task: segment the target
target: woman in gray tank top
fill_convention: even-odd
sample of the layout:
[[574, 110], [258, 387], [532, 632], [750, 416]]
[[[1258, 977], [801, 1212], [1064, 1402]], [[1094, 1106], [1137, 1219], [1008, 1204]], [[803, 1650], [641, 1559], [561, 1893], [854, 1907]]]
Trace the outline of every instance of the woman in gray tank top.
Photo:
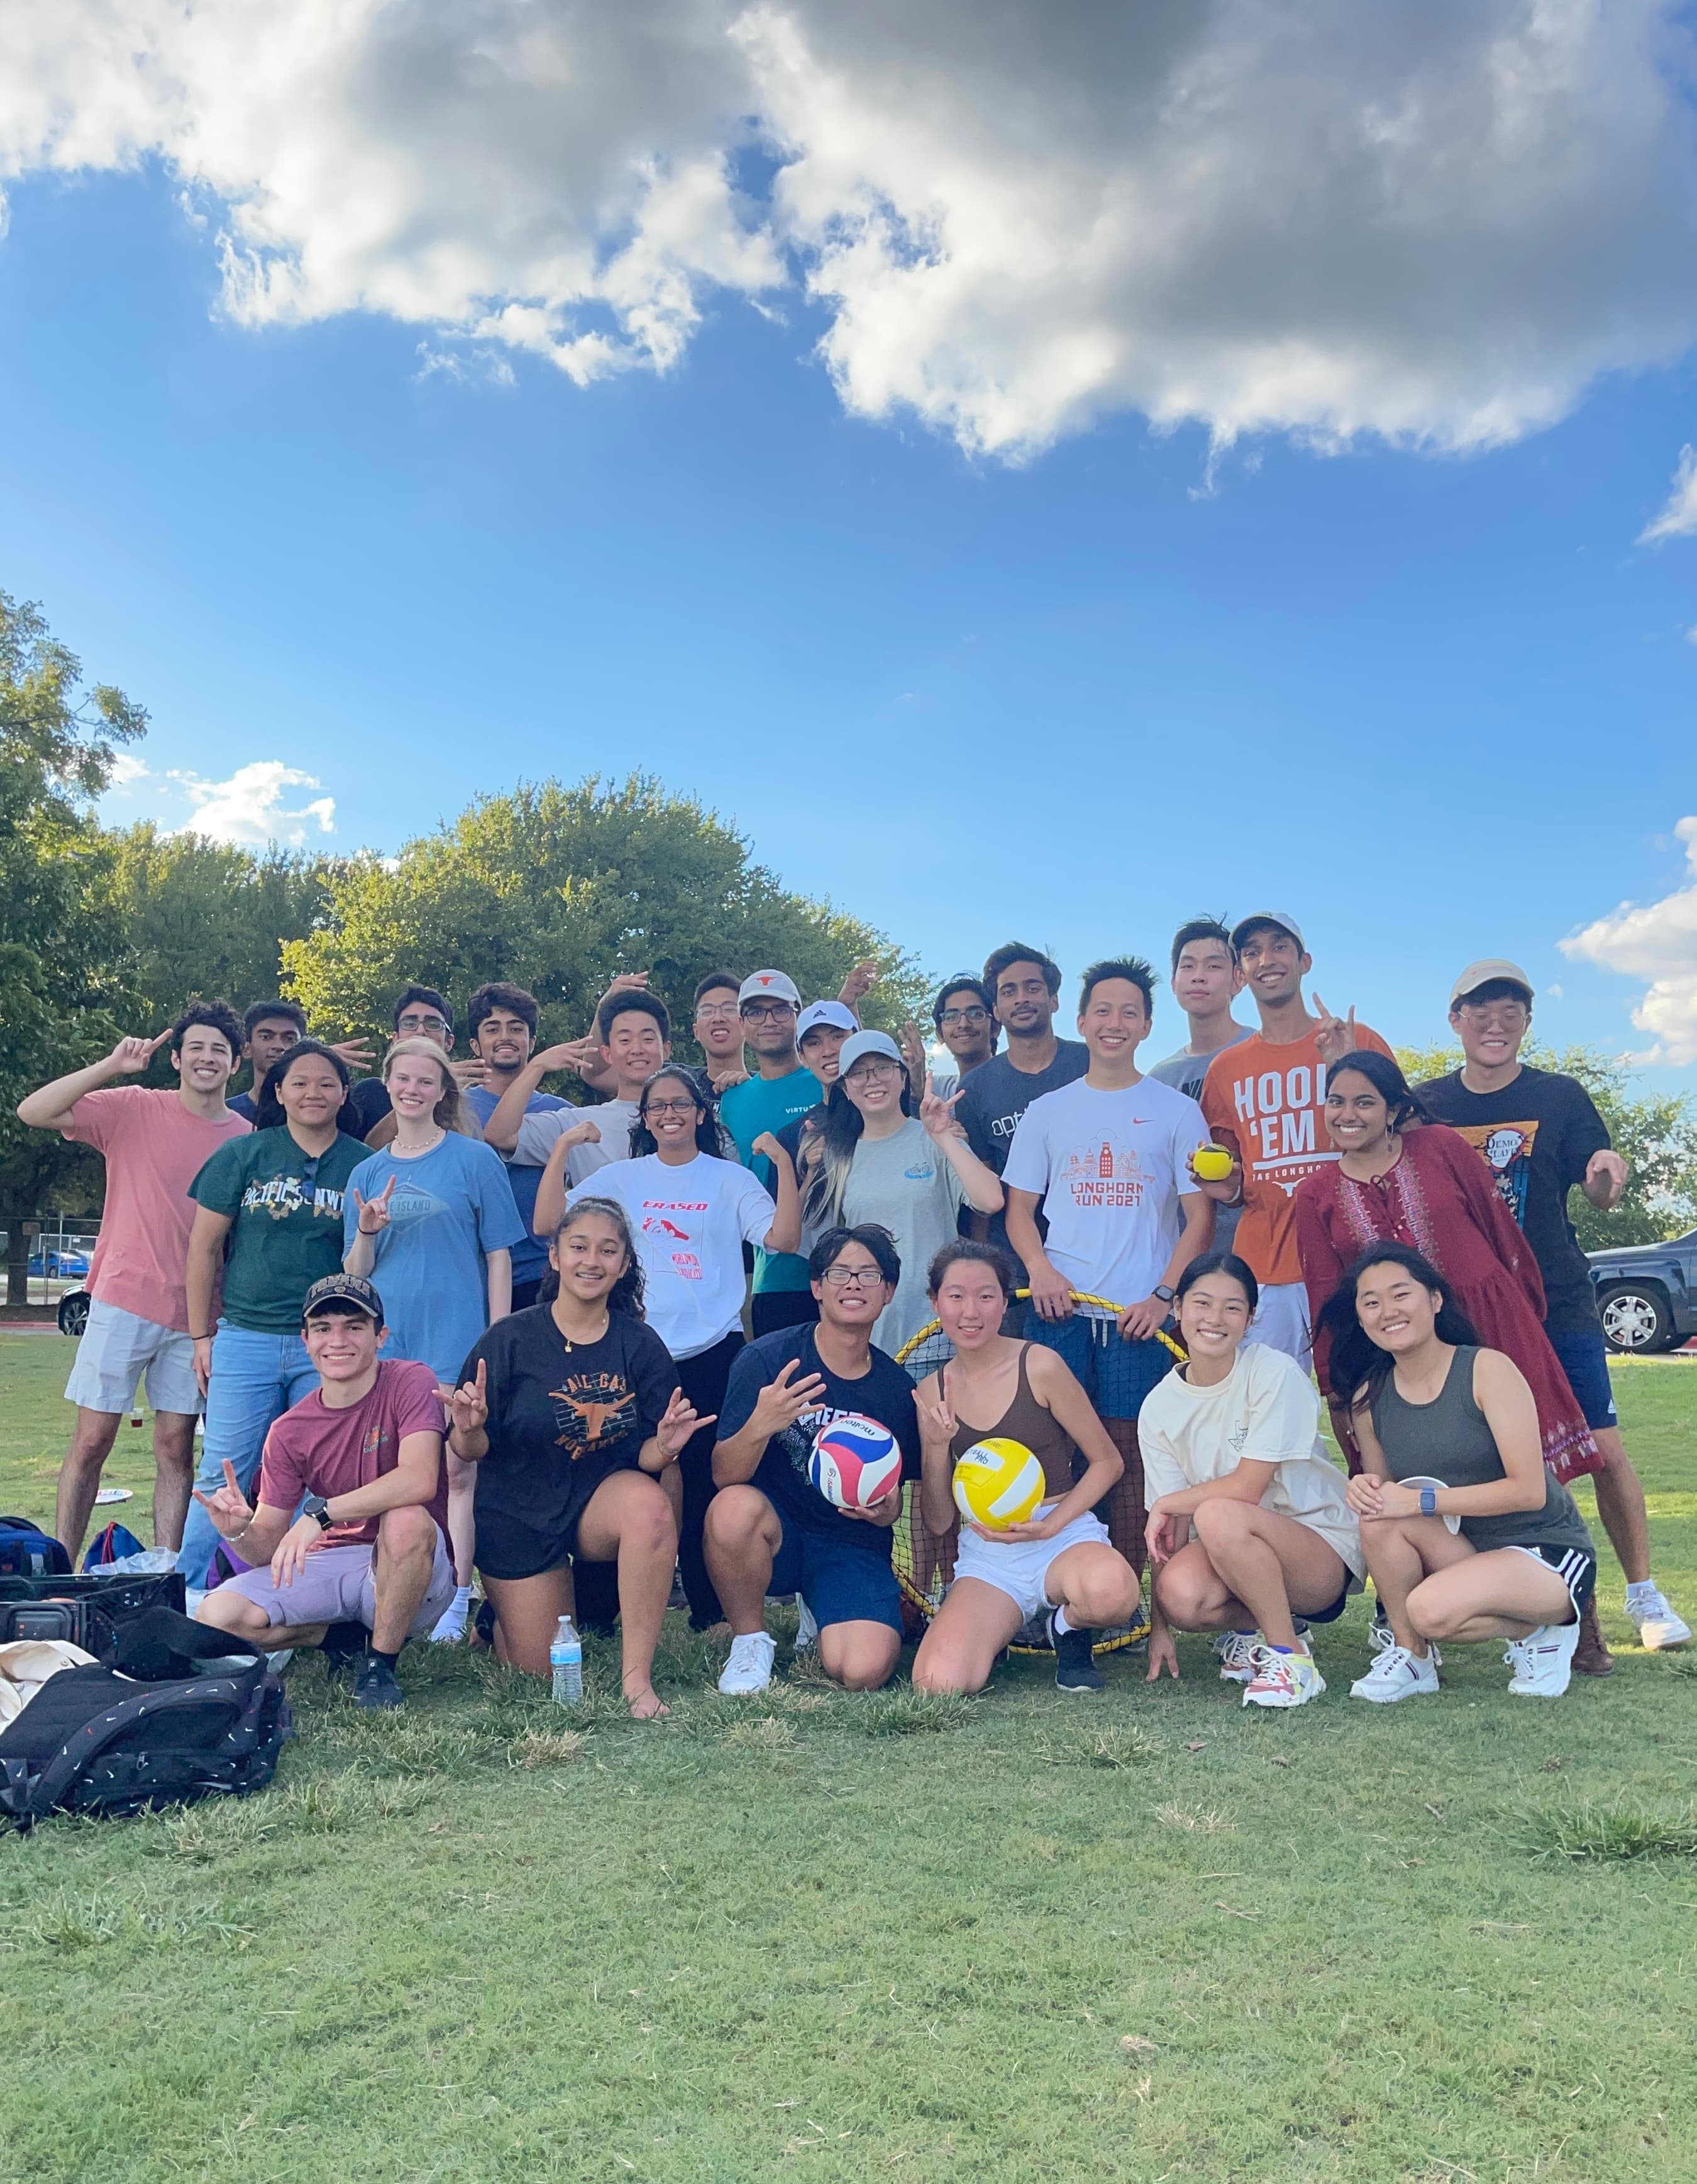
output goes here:
[[1520, 1369], [1501, 1352], [1482, 1347], [1465, 1316], [1445, 1299], [1439, 1273], [1410, 1246], [1378, 1245], [1347, 1275], [1322, 1315], [1333, 1341], [1333, 1386], [1348, 1396], [1364, 1468], [1349, 1483], [1349, 1502], [1360, 1520], [1363, 1553], [1394, 1641], [1352, 1687], [1352, 1696], [1383, 1703], [1438, 1691], [1434, 1643], [1506, 1641], [1513, 1695], [1558, 1697], [1567, 1687], [1583, 1607], [1595, 1581], [1595, 1549], [1567, 1490], [1545, 1471], [1534, 1398]]

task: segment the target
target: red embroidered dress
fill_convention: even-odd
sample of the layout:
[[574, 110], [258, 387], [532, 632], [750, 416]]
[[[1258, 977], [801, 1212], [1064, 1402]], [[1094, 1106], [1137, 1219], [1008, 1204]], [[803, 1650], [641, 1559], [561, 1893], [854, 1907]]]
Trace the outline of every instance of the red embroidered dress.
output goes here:
[[[1296, 1230], [1302, 1271], [1316, 1329], [1320, 1310], [1349, 1268], [1376, 1242], [1394, 1241], [1415, 1247], [1444, 1274], [1455, 1302], [1472, 1322], [1483, 1344], [1506, 1354], [1525, 1376], [1536, 1401], [1545, 1465], [1562, 1482], [1601, 1469], [1602, 1459], [1544, 1329], [1544, 1295], [1537, 1262], [1473, 1146], [1446, 1125], [1423, 1123], [1401, 1134], [1399, 1157], [1388, 1173], [1370, 1184], [1350, 1178], [1336, 1162], [1306, 1177], [1295, 1192]], [[1323, 1335], [1316, 1333], [1315, 1362], [1322, 1391], [1329, 1396]]]

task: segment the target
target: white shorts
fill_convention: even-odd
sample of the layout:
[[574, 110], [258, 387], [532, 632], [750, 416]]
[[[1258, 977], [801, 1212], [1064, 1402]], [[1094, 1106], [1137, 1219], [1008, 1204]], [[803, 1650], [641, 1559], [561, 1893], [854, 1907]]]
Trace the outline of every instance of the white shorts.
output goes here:
[[153, 1410], [198, 1417], [205, 1407], [193, 1370], [192, 1346], [188, 1334], [148, 1320], [97, 1298], [91, 1301], [87, 1320], [64, 1392], [65, 1399], [92, 1411], [120, 1415], [131, 1411], [139, 1385], [145, 1380], [147, 1402]]
[[[998, 1588], [1015, 1602], [1026, 1621], [1054, 1603], [1048, 1596], [1046, 1581], [1049, 1567], [1062, 1552], [1082, 1543], [1110, 1544], [1110, 1532], [1093, 1512], [1088, 1512], [1069, 1522], [1057, 1535], [1047, 1540], [993, 1544], [963, 1526], [954, 1562], [954, 1578], [971, 1577]], [[1036, 1514], [1040, 1518], [1053, 1503], [1043, 1505]]]
[[1312, 1340], [1305, 1284], [1297, 1283], [1262, 1284], [1260, 1288], [1258, 1309], [1244, 1339], [1247, 1343], [1263, 1343], [1293, 1357], [1306, 1373], [1312, 1368]]

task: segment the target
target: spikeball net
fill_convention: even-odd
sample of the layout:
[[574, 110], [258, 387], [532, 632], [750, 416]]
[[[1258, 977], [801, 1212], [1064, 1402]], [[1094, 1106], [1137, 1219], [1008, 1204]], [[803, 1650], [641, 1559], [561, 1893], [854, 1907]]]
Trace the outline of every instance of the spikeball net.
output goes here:
[[[959, 1532], [958, 1521], [940, 1535], [926, 1527], [916, 1490], [907, 1496], [907, 1509], [894, 1528], [893, 1562], [902, 1594], [906, 1635], [916, 1640], [939, 1607], [953, 1575]], [[1125, 1461], [1125, 1471], [1095, 1513], [1106, 1525], [1112, 1544], [1141, 1574], [1145, 1557], [1143, 1469], [1132, 1421], [1103, 1421]], [[895, 1353], [915, 1386], [952, 1359], [954, 1348], [939, 1320], [932, 1319]], [[1123, 1307], [1099, 1296], [1071, 1291], [1076, 1315], [1090, 1324], [1093, 1340], [1104, 1344], [1120, 1340], [1117, 1320]], [[1140, 1605], [1136, 1623], [1098, 1633], [1092, 1649], [1098, 1654], [1127, 1648], [1147, 1638], [1149, 1624], [1147, 1605]], [[1022, 1655], [1053, 1655], [1046, 1612], [1024, 1624], [1009, 1649]], [[1187, 1361], [1187, 1351], [1167, 1334], [1157, 1330], [1156, 1337], [1180, 1363]], [[1015, 1291], [1015, 1301], [1029, 1299], [1028, 1288]]]

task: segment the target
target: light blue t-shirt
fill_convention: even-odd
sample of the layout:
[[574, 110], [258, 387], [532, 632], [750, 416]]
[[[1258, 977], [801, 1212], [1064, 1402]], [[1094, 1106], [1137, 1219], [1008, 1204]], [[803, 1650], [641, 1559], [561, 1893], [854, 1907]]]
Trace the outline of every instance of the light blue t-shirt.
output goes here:
[[[752, 1154], [753, 1142], [764, 1133], [776, 1134], [818, 1104], [824, 1092], [810, 1070], [800, 1068], [779, 1078], [752, 1078], [728, 1089], [720, 1101], [720, 1120], [734, 1139], [739, 1157], [775, 1198], [776, 1184], [771, 1161]], [[810, 1285], [806, 1258], [796, 1254], [773, 1254], [757, 1249], [753, 1287], [756, 1293], [804, 1290]]]
[[344, 1193], [344, 1251], [350, 1248], [359, 1224], [354, 1190], [367, 1202], [381, 1193], [392, 1175], [398, 1178], [388, 1205], [389, 1223], [376, 1235], [371, 1279], [381, 1296], [389, 1333], [382, 1355], [426, 1362], [442, 1381], [449, 1382], [488, 1323], [485, 1254], [515, 1248], [526, 1236], [504, 1167], [497, 1152], [481, 1141], [450, 1131], [441, 1145], [415, 1159], [398, 1159], [392, 1147], [371, 1154], [353, 1170]]
[[[523, 1242], [512, 1251], [513, 1285], [539, 1280], [548, 1269], [548, 1246], [531, 1232], [542, 1169], [498, 1154], [502, 1159], [518, 1212], [526, 1231]], [[481, 1085], [465, 1088], [460, 1096], [476, 1117], [480, 1128], [485, 1128], [496, 1108], [500, 1095], [488, 1087]], [[555, 1096], [538, 1092], [531, 1095], [525, 1109], [527, 1116], [565, 1109], [570, 1104]]]

